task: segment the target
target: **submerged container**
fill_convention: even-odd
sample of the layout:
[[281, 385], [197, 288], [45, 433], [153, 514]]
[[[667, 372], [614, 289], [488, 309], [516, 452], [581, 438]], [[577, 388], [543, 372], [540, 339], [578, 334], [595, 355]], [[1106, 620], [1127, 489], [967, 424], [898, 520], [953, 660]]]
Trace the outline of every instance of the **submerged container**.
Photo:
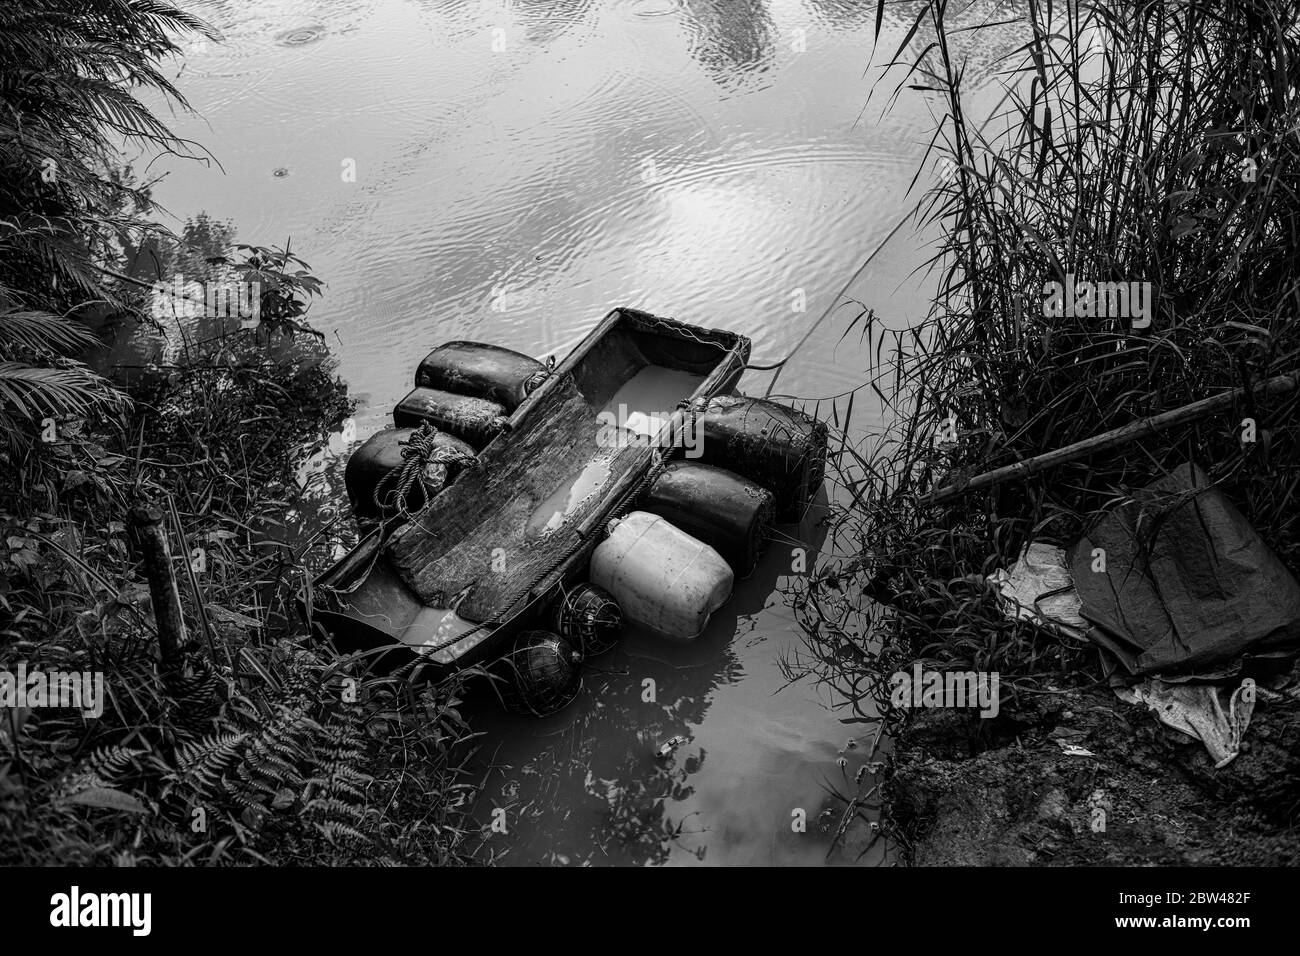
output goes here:
[[436, 389], [483, 399], [500, 405], [508, 412], [513, 412], [544, 377], [547, 370], [544, 364], [526, 355], [494, 345], [463, 341], [453, 341], [441, 345], [428, 354], [418, 366], [414, 383], [418, 387]]
[[[355, 516], [364, 518], [389, 517], [395, 512], [392, 507], [380, 508], [375, 501], [375, 490], [381, 480], [404, 463], [404, 442], [417, 432], [417, 428], [387, 428], [374, 434], [350, 456], [345, 469], [345, 485]], [[445, 432], [440, 432], [435, 439], [438, 445], [469, 458], [474, 456], [474, 449], [464, 441]], [[427, 504], [421, 484], [417, 482], [413, 487], [407, 506], [412, 513]], [[446, 484], [450, 484], [463, 467], [462, 461], [452, 460], [446, 467]]]
[[701, 635], [711, 614], [729, 600], [735, 580], [732, 569], [716, 550], [657, 515], [636, 510], [620, 520], [611, 523], [609, 536], [597, 546], [592, 555], [590, 576], [593, 583], [609, 592], [622, 608], [625, 619], [673, 641], [690, 641]]
[[639, 503], [642, 509], [665, 518], [675, 526], [712, 547], [727, 561], [736, 576], [743, 577], [753, 571], [773, 524], [774, 508], [772, 493], [758, 484], [725, 469], [688, 460], [670, 462], [649, 488]]
[[765, 487], [774, 494], [777, 523], [798, 521], [822, 483], [827, 449], [827, 428], [825, 424], [800, 411], [766, 399], [737, 396], [718, 396], [711, 399], [699, 414], [699, 439], [702, 456], [697, 460], [732, 471]]
[[441, 431], [448, 432], [466, 441], [479, 451], [507, 425], [505, 406], [483, 399], [430, 388], [415, 388], [393, 409], [394, 424], [399, 427], [417, 427], [424, 421], [428, 421]]

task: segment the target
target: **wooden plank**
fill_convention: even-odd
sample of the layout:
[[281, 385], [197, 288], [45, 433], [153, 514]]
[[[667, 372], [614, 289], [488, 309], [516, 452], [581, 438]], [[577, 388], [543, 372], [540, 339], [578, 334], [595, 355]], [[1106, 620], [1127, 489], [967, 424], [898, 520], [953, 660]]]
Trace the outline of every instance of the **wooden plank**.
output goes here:
[[607, 501], [605, 493], [592, 494], [558, 529], [545, 535], [529, 527], [539, 506], [593, 461], [609, 460], [609, 476], [602, 484], [602, 493], [630, 473], [644, 467], [651, 449], [636, 444], [615, 449], [598, 447], [599, 428], [594, 412], [577, 389], [571, 375], [565, 374], [552, 383], [542, 401], [534, 405], [525, 426], [483, 452], [479, 467], [465, 472], [410, 524], [395, 532], [387, 551], [396, 571], [425, 604], [436, 607], [456, 606], [462, 618], [476, 622], [491, 620], [564, 553], [581, 545], [579, 530], [584, 518]]
[[158, 507], [143, 502], [129, 509], [128, 519], [134, 539], [141, 556], [149, 586], [152, 608], [157, 626], [160, 668], [164, 681], [170, 685], [183, 676], [183, 653], [188, 642], [188, 636], [180, 600], [168, 539], [162, 527], [162, 512]]

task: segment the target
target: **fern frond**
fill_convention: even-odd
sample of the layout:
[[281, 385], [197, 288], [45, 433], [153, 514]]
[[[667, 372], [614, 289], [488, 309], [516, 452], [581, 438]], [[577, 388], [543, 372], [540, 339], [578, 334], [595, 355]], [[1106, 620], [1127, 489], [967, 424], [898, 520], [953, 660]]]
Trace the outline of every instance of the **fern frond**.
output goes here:
[[204, 799], [215, 797], [222, 790], [221, 779], [235, 761], [248, 738], [248, 734], [243, 732], [223, 732], [212, 734], [196, 742], [183, 743], [177, 750], [177, 767], [172, 779], [180, 790]]
[[148, 752], [142, 749], [119, 746], [100, 747], [94, 751], [87, 762], [87, 770], [94, 780], [103, 785], [110, 786], [120, 782], [129, 771], [138, 771], [137, 759]]

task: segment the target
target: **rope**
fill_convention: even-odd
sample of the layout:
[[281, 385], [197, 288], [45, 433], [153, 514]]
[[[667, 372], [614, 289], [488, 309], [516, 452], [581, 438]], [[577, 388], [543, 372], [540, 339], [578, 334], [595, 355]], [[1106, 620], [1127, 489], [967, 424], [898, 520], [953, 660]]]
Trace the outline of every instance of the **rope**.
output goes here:
[[440, 433], [429, 421], [424, 421], [416, 432], [401, 443], [403, 463], [382, 477], [375, 487], [372, 497], [381, 514], [393, 506], [399, 515], [409, 516], [408, 502], [413, 488], [418, 484], [426, 504], [446, 485], [449, 466], [458, 463], [467, 466], [476, 462], [476, 458], [457, 448], [438, 443]]
[[[589, 535], [579, 534], [578, 540], [535, 576], [505, 605], [501, 614], [476, 624], [469, 630], [449, 637], [436, 645], [423, 647], [424, 654], [433, 653], [486, 629], [494, 630], [502, 626], [516, 608], [540, 584], [579, 551], [589, 543]], [[607, 514], [607, 520], [597, 533], [605, 533], [608, 528], [609, 521], [623, 516], [630, 506], [667, 468], [669, 455], [675, 447], [671, 444], [656, 449], [652, 454], [652, 462], [645, 475], [623, 495]], [[697, 428], [698, 414], [707, 407], [708, 399], [687, 399], [678, 403], [678, 408], [689, 412], [691, 430]], [[536, 372], [526, 383], [525, 390], [531, 392], [554, 373], [555, 361], [554, 356], [548, 358], [547, 369]], [[688, 337], [700, 343], [726, 349], [721, 343], [702, 338], [689, 328], [685, 331]], [[407, 489], [414, 478], [398, 477], [399, 491]], [[668, 327], [659, 316], [649, 316], [650, 324], [661, 324]], [[399, 472], [403, 477], [412, 466], [405, 461]], [[409, 440], [413, 445], [421, 436], [417, 434]], [[427, 422], [421, 427], [431, 427]], [[674, 331], [682, 331], [673, 325]]]

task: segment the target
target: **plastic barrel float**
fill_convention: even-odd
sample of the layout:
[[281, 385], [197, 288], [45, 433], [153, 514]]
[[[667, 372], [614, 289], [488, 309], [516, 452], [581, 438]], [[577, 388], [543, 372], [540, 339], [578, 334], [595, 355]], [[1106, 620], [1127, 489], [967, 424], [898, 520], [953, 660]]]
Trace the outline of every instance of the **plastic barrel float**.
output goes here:
[[737, 396], [718, 396], [709, 400], [699, 414], [701, 462], [729, 470], [750, 479], [773, 493], [778, 524], [798, 521], [822, 484], [827, 450], [828, 430], [825, 424], [800, 411], [766, 399]]
[[446, 432], [434, 432], [430, 437], [434, 452], [440, 452], [419, 463], [418, 480], [412, 482], [409, 492], [401, 495], [395, 484], [386, 480], [405, 465], [412, 457], [411, 441], [420, 430], [408, 427], [383, 429], [372, 436], [350, 456], [345, 469], [345, 488], [357, 518], [391, 518], [397, 514], [400, 503], [408, 511], [417, 511], [427, 503], [428, 497], [450, 484], [475, 459], [475, 450], [468, 443]]
[[513, 412], [543, 379], [547, 371], [546, 365], [532, 358], [499, 346], [462, 341], [452, 341], [434, 349], [420, 363], [416, 371], [415, 385], [478, 398], [498, 404], [507, 412]]
[[415, 387], [394, 409], [394, 421], [397, 426], [417, 425], [424, 420], [480, 449], [506, 427], [508, 417], [546, 377], [547, 366], [532, 358], [498, 346], [455, 340], [433, 349], [420, 363], [416, 372]]
[[[533, 715], [553, 714], [579, 694], [582, 661], [611, 650], [627, 623], [676, 642], [695, 640], [731, 594], [735, 580], [752, 572], [776, 522], [798, 520], [821, 486], [828, 429], [810, 416], [773, 401], [732, 395], [749, 358], [749, 340], [729, 331], [697, 327], [627, 308], [612, 310], [562, 361], [545, 363], [500, 346], [457, 340], [434, 348], [417, 366], [411, 391], [393, 409], [393, 426], [371, 436], [350, 458], [344, 479], [357, 518], [375, 528], [300, 595], [300, 607], [345, 650], [371, 651], [366, 659], [388, 668], [416, 656], [428, 674], [450, 673], [475, 665], [487, 667], [509, 711]], [[608, 420], [617, 421], [633, 440], [607, 444]], [[694, 425], [698, 439], [688, 450], [669, 438]]]
[[671, 461], [651, 485], [639, 504], [642, 509], [665, 518], [676, 527], [710, 546], [726, 560], [737, 577], [744, 577], [752, 571], [771, 531], [774, 514], [773, 494], [758, 484], [719, 467], [688, 460]]
[[596, 547], [591, 563], [592, 580], [611, 594], [622, 608], [627, 619], [660, 636], [678, 642], [695, 640], [703, 631], [711, 614], [731, 597], [735, 574], [716, 550], [657, 515], [636, 511], [614, 522], [606, 539]]

